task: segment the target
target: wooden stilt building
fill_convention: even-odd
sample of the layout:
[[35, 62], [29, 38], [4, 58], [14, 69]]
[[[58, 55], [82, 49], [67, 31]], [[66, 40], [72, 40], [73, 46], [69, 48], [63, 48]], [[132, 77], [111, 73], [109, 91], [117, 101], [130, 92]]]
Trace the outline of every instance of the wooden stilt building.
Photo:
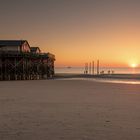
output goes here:
[[0, 80], [27, 80], [42, 79], [49, 78], [54, 76], [54, 65], [55, 57], [53, 54], [49, 53], [41, 53], [41, 49], [40, 51], [39, 47], [30, 47], [29, 43], [25, 40], [0, 40]]

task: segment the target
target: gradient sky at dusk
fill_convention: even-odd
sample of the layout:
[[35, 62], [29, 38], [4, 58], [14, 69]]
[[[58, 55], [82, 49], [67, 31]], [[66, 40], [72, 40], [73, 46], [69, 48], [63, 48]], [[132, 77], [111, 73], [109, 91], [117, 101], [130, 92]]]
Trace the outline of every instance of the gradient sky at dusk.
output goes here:
[[130, 64], [135, 63], [140, 64], [140, 0], [0, 0], [0, 39], [27, 39], [32, 46], [39, 46], [43, 51], [47, 51], [51, 52], [55, 54], [57, 59], [56, 64], [58, 66], [66, 66], [70, 65], [75, 66], [82, 66], [86, 62], [99, 59], [102, 63], [103, 66], [126, 66]]

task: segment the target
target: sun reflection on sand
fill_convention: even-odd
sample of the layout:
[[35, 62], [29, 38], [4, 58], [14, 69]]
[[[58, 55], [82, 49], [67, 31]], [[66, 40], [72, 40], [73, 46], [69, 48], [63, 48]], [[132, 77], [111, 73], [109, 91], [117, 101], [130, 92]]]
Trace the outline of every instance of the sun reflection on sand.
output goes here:
[[107, 79], [99, 78], [101, 79], [97, 78], [61, 78], [59, 79], [55, 79], [58, 80], [80, 80], [89, 81], [93, 82], [91, 81], [95, 82], [108, 83], [125, 84], [131, 84], [135, 85], [136, 84], [140, 84], [140, 80], [125, 79]]
[[118, 80], [114, 79], [116, 80], [112, 79], [114, 80], [107, 79], [103, 80], [104, 79], [100, 80], [96, 80], [99, 82], [113, 83], [114, 83], [118, 84], [116, 83], [125, 84], [140, 84], [140, 81], [134, 81], [127, 79], [129, 80], [120, 80], [116, 79]]

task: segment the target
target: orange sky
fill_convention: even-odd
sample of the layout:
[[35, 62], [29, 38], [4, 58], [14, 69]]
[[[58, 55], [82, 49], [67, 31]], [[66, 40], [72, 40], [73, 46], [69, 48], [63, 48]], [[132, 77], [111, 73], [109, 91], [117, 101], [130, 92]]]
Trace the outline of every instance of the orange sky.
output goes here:
[[116, 1], [110, 0], [70, 0], [72, 1], [64, 0], [39, 0], [41, 1], [34, 0], [30, 0], [27, 5], [27, 0], [23, 1], [14, 0], [11, 2], [4, 1], [0, 6], [0, 13], [1, 23], [0, 25], [1, 39], [27, 39], [31, 46], [38, 46], [44, 51], [54, 53], [56, 56], [56, 66], [83, 66], [85, 62], [91, 62], [89, 61], [100, 59], [101, 65], [104, 66], [118, 66], [128, 66], [134, 63], [140, 64], [140, 7], [140, 2], [136, 0], [120, 0]]
[[79, 35], [80, 34], [74, 34], [70, 36], [64, 33], [64, 36], [60, 37], [59, 37], [53, 41], [48, 42], [48, 46], [52, 47], [53, 49], [53, 46], [57, 46], [57, 48], [54, 47], [53, 51], [56, 55], [57, 59], [57, 65], [65, 65], [73, 65], [77, 66], [78, 65], [83, 66], [84, 62], [88, 62], [94, 60], [100, 59], [101, 62], [103, 66], [128, 66], [133, 63], [139, 64], [140, 62], [140, 54], [139, 56], [140, 50], [140, 42], [139, 35], [140, 31], [134, 27], [122, 25], [121, 27], [115, 26], [111, 31], [109, 26], [109, 28], [106, 27], [100, 31], [99, 31], [94, 34], [94, 31], [91, 31], [83, 32]]

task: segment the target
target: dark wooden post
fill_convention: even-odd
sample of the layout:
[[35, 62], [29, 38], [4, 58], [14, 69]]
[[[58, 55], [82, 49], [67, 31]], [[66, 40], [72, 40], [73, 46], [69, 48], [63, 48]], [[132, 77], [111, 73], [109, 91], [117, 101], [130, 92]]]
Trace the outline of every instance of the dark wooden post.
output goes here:
[[94, 76], [94, 61], [92, 61], [92, 73]]
[[85, 63], [85, 74], [88, 74], [88, 63]]
[[89, 64], [89, 74], [91, 74], [91, 61]]
[[99, 60], [97, 60], [97, 75], [99, 75]]

